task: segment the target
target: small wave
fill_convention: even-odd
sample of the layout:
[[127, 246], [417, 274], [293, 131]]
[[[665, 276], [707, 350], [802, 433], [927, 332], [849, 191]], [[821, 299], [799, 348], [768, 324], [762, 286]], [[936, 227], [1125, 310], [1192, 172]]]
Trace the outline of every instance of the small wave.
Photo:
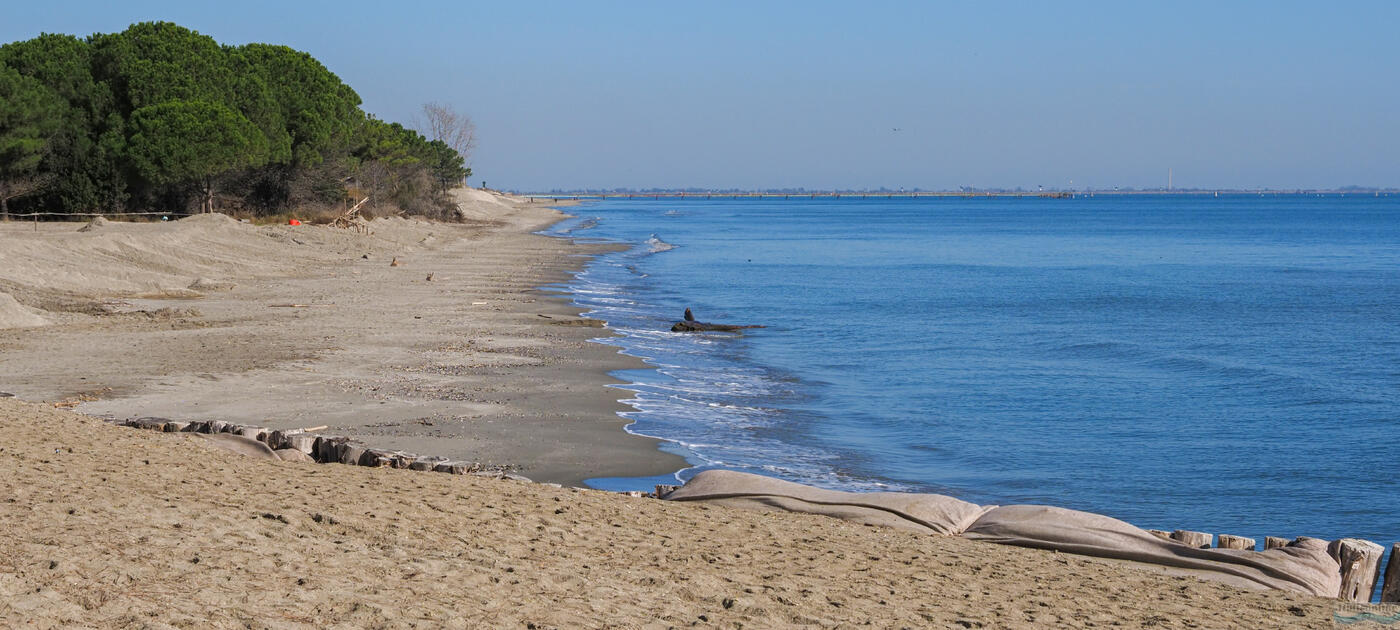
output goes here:
[[660, 239], [656, 234], [652, 234], [645, 242], [650, 253], [657, 253], [671, 250], [677, 247]]
[[558, 231], [559, 234], [569, 234], [573, 232], [591, 229], [596, 227], [601, 219], [601, 217], [595, 217], [591, 218], [585, 219], [574, 225]]

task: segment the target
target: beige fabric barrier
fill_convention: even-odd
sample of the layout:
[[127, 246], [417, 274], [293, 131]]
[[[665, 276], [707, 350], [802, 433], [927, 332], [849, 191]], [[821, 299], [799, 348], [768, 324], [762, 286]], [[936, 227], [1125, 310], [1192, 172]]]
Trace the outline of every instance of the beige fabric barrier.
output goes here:
[[1122, 521], [1101, 515], [1049, 506], [1014, 505], [991, 509], [961, 534], [969, 539], [1143, 563], [1174, 569], [1173, 573], [1185, 573], [1246, 588], [1266, 588], [1297, 591], [1325, 597], [1335, 597], [1340, 589], [1339, 565], [1327, 554], [1327, 541], [1302, 537], [1286, 547], [1263, 551], [1220, 549], [1200, 549], [1164, 539]]
[[1339, 566], [1327, 553], [1325, 540], [1300, 538], [1286, 547], [1260, 552], [1247, 550], [1199, 549], [1163, 539], [1120, 520], [1095, 514], [1048, 506], [1018, 505], [1001, 507], [981, 506], [942, 495], [905, 493], [857, 493], [826, 490], [747, 473], [717, 470], [700, 472], [686, 484], [666, 496], [666, 500], [699, 501], [744, 508], [786, 511], [824, 515], [862, 523], [944, 535], [961, 535], [970, 539], [1147, 564], [1174, 574], [1186, 574], [1247, 588], [1288, 590], [1335, 598], [1340, 587]]
[[667, 501], [702, 501], [738, 507], [826, 515], [867, 524], [886, 526], [927, 533], [957, 535], [992, 507], [985, 507], [942, 495], [885, 492], [855, 493], [821, 489], [758, 475], [720, 470], [702, 471], [681, 487], [666, 496]]
[[265, 459], [280, 460], [277, 454], [265, 444], [253, 439], [228, 433], [217, 433], [211, 434], [195, 433], [194, 435], [207, 441], [212, 446], [244, 455]]

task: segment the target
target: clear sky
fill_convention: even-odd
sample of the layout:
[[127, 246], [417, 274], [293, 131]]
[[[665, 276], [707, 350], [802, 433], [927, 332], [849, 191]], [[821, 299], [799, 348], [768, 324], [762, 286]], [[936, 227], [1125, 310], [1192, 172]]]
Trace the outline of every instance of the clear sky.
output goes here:
[[256, 41], [290, 45], [315, 56], [361, 94], [367, 110], [387, 120], [407, 121], [426, 100], [450, 103], [476, 120], [480, 133], [472, 183], [526, 190], [584, 187], [897, 188], [1162, 186], [1171, 167], [1177, 187], [1331, 187], [1353, 185], [1400, 187], [1400, 3], [1388, 0], [1336, 2], [1067, 2], [522, 2], [404, 1], [72, 2], [9, 2], [0, 18], [0, 41], [26, 39], [45, 31], [85, 35], [123, 30], [131, 22], [167, 19], [233, 45]]

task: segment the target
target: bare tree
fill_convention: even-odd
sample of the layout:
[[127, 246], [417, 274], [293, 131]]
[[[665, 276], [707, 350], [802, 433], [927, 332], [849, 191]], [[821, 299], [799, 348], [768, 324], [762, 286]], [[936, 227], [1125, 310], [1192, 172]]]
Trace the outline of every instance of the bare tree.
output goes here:
[[471, 161], [471, 154], [476, 145], [475, 125], [467, 115], [458, 113], [452, 106], [431, 102], [422, 105], [422, 111], [430, 140], [440, 140], [457, 152], [469, 167]]

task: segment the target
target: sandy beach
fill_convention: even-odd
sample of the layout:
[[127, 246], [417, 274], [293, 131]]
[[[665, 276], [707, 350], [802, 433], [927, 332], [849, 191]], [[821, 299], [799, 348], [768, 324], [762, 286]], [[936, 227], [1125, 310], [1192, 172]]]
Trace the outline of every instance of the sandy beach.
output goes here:
[[462, 191], [458, 200], [468, 220], [459, 225], [393, 218], [374, 221], [371, 236], [328, 227], [243, 225], [223, 215], [204, 215], [169, 223], [127, 224], [112, 222], [78, 233], [81, 224], [0, 224], [0, 289], [28, 306], [8, 306], [11, 325], [29, 313], [49, 325], [0, 329], [0, 390], [34, 401], [82, 400], [77, 411], [120, 419], [153, 415], [179, 420], [218, 420], [276, 428], [330, 426], [326, 431], [382, 447], [506, 467], [535, 480], [577, 485], [588, 477], [665, 474], [683, 468], [684, 460], [658, 451], [653, 440], [626, 435], [616, 414], [628, 392], [608, 388], [610, 371], [644, 364], [588, 339], [608, 333], [538, 287], [565, 279], [597, 247], [531, 234], [564, 216], [557, 210], [476, 191]]
[[2, 399], [0, 417], [0, 622], [11, 627], [427, 628], [738, 627], [1036, 628], [1061, 627], [1245, 628], [1329, 625], [1333, 601], [1282, 592], [1256, 592], [1154, 573], [1075, 556], [864, 526], [818, 516], [747, 511], [510, 481], [412, 471], [257, 460], [209, 448], [194, 435], [153, 433], [114, 426], [48, 406]]
[[824, 517], [667, 502], [571, 487], [412, 471], [258, 460], [211, 448], [195, 435], [139, 432], [100, 419], [157, 416], [180, 420], [220, 420], [277, 428], [316, 427], [372, 445], [505, 467], [538, 481], [575, 486], [590, 477], [666, 474], [685, 465], [647, 439], [626, 435], [609, 371], [641, 364], [589, 339], [608, 333], [538, 287], [563, 279], [598, 247], [532, 234], [562, 216], [557, 210], [482, 193], [462, 192], [463, 225], [392, 219], [373, 221], [371, 235], [319, 226], [254, 226], [217, 214], [158, 224], [104, 223], [78, 233], [79, 224], [0, 224], [0, 393], [0, 452], [0, 625], [16, 627], [461, 628], [683, 627], [889, 627], [1016, 628], [1112, 626], [1174, 628], [1328, 626], [1337, 602], [1293, 593], [1250, 591], [1093, 559], [861, 525]]

